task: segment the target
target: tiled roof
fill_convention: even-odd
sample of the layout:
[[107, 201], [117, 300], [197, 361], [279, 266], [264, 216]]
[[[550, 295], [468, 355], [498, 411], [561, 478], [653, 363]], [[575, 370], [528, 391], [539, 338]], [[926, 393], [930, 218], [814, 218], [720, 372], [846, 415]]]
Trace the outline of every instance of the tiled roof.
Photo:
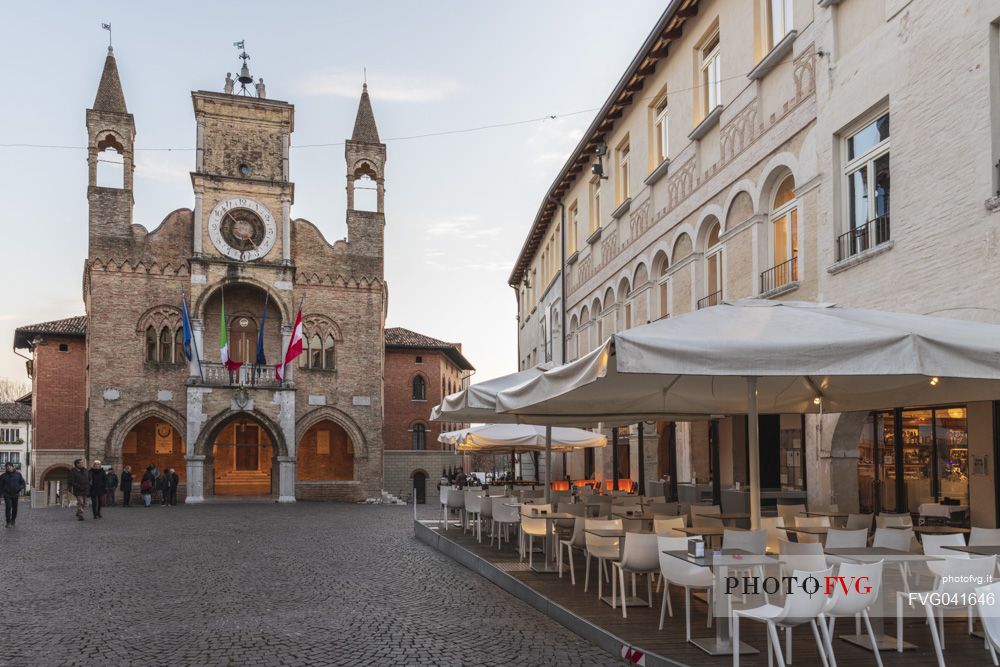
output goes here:
[[378, 144], [380, 143], [379, 137], [367, 88], [367, 84], [364, 84], [351, 140], [359, 143]]
[[86, 333], [86, 315], [67, 318], [20, 327], [15, 330], [14, 343], [15, 349], [26, 348], [34, 337], [40, 335], [53, 335], [75, 337], [84, 337]]
[[0, 405], [0, 420], [9, 421], [31, 421], [32, 411], [31, 405], [19, 402], [2, 402]]
[[105, 111], [119, 113], [128, 113], [113, 51], [110, 45], [93, 107], [94, 111]]
[[464, 357], [456, 344], [443, 341], [400, 327], [385, 328], [385, 346], [389, 348], [420, 349], [433, 349], [442, 350], [456, 365], [465, 370], [475, 370], [469, 361]]

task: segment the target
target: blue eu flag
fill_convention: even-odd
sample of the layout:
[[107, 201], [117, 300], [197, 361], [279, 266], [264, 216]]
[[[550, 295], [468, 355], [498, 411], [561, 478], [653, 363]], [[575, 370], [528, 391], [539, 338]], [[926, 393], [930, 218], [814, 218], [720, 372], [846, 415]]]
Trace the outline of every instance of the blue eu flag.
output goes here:
[[182, 297], [182, 316], [183, 338], [183, 351], [188, 361], [191, 361], [193, 357], [192, 348], [192, 329], [188, 310], [186, 300]]

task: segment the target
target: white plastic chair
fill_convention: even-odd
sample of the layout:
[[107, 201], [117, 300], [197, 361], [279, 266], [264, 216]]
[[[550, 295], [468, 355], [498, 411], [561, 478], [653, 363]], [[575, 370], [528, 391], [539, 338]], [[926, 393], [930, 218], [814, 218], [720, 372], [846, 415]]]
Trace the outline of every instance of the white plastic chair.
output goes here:
[[[823, 613], [824, 617], [829, 617], [829, 627], [820, 626], [823, 632], [831, 667], [837, 667], [832, 641], [836, 618], [841, 617], [862, 616], [871, 644], [877, 667], [883, 667], [875, 635], [870, 620], [868, 610], [877, 602], [882, 579], [883, 561], [868, 564], [844, 563], [839, 566], [838, 575], [847, 583], [848, 591], [837, 585]], [[855, 586], [853, 582], [866, 582]]]
[[444, 525], [446, 531], [447, 529], [448, 511], [448, 507], [447, 503], [450, 487], [446, 486], [442, 486], [439, 490], [439, 499], [442, 517], [442, 522]]
[[840, 548], [865, 548], [867, 545], [868, 532], [866, 529], [848, 530], [831, 528], [827, 533], [825, 545], [825, 549]]
[[491, 525], [491, 547], [492, 545], [492, 537], [494, 534], [497, 538], [498, 551], [501, 549], [503, 536], [508, 535], [508, 528], [512, 525], [518, 525], [520, 522], [520, 515], [519, 508], [507, 506], [504, 502], [493, 502], [493, 519]]
[[[627, 619], [627, 599], [625, 579], [625, 573], [632, 574], [632, 589], [635, 596], [636, 582], [636, 575], [647, 574], [647, 584], [648, 606], [652, 607], [652, 575], [659, 570], [659, 561], [657, 549], [657, 535], [640, 533], [626, 533], [620, 560], [612, 564], [612, 590], [615, 591], [616, 577], [620, 581], [622, 616]], [[612, 607], [616, 606], [613, 592], [612, 599]]]
[[851, 513], [848, 516], [845, 528], [847, 530], [857, 530], [864, 529], [869, 532], [871, 531], [873, 518], [872, 514]]
[[461, 489], [449, 489], [447, 496], [445, 512], [445, 530], [448, 531], [449, 517], [452, 512], [458, 512], [460, 517], [465, 508], [465, 500], [464, 495]]
[[525, 507], [521, 517], [521, 543], [522, 547], [520, 561], [524, 560], [524, 538], [527, 537], [527, 549], [529, 561], [529, 569], [533, 564], [533, 537], [540, 537], [544, 540], [548, 534], [554, 530], [554, 526], [545, 518], [534, 518], [551, 512], [551, 505], [541, 504]]
[[663, 552], [668, 551], [687, 551], [687, 537], [671, 537], [657, 536], [657, 552], [660, 563], [660, 571], [664, 581], [664, 587], [660, 617], [659, 630], [663, 630], [666, 612], [673, 616], [672, 603], [670, 599], [670, 584], [683, 587], [685, 591], [685, 614], [686, 638], [689, 642], [691, 638], [690, 610], [692, 590], [706, 590], [709, 596], [706, 626], [711, 627], [712, 621], [712, 602], [714, 594], [714, 578], [710, 568], [698, 566]]
[[481, 508], [483, 496], [481, 490], [475, 490], [469, 489], [464, 492], [465, 525], [463, 532], [467, 531], [468, 528], [472, 526], [472, 522], [475, 521], [474, 531], [478, 538], [481, 533]]
[[[979, 582], [989, 581], [996, 566], [996, 556], [969, 558], [948, 556], [939, 562], [941, 574], [935, 588], [924, 597], [924, 606], [939, 666], [944, 667], [943, 651], [945, 643], [943, 617], [944, 606], [939, 606], [936, 614], [934, 600], [945, 601], [966, 598], [974, 594]], [[898, 652], [903, 653], [903, 612], [904, 598], [910, 591], [896, 593], [897, 623], [896, 631]]]
[[784, 520], [784, 525], [791, 527], [796, 525], [796, 519], [798, 516], [806, 511], [806, 504], [778, 504], [776, 507], [778, 515]]
[[762, 529], [754, 531], [724, 529], [723, 534], [722, 549], [740, 549], [752, 554], [764, 555], [767, 543], [767, 531]]
[[779, 540], [779, 552], [781, 559], [781, 564], [780, 568], [783, 576], [790, 572], [797, 570], [810, 571], [818, 571], [828, 568], [827, 560], [820, 543], [801, 543]]
[[721, 513], [720, 506], [716, 505], [692, 505], [690, 508], [691, 526], [696, 527], [721, 526], [722, 522], [717, 519], [709, 518], [712, 516], [717, 516]]
[[[872, 546], [886, 548], [909, 553], [913, 539], [913, 528], [891, 528], [884, 527], [876, 529]], [[909, 565], [907, 561], [899, 561], [897, 564], [903, 580], [904, 590], [909, 594]]]
[[[809, 527], [824, 527], [829, 528], [831, 524], [828, 516], [815, 516], [811, 517], [805, 516], [797, 516], [794, 524], [796, 528]], [[802, 543], [817, 542], [822, 542], [820, 536], [806, 533], [795, 533], [797, 541]]]
[[582, 552], [586, 551], [585, 529], [587, 519], [581, 516], [574, 519], [574, 528], [571, 538], [567, 540], [560, 540], [559, 545], [558, 564], [559, 578], [562, 578], [563, 568], [563, 559], [562, 559], [563, 547], [566, 550], [569, 563], [569, 567], [571, 578], [571, 582], [575, 587], [574, 549], [578, 549]]
[[[922, 546], [924, 554], [929, 556], [944, 557], [969, 558], [969, 554], [954, 551], [945, 547], [956, 546], [965, 546], [964, 536], [960, 534], [929, 535], [929, 534], [922, 537]], [[928, 560], [925, 564], [935, 578], [935, 587], [937, 583], [937, 578], [943, 576], [944, 572], [948, 567], [946, 560]]]
[[654, 514], [670, 516], [678, 516], [679, 512], [679, 504], [675, 502], [652, 502], [647, 507], [647, 511], [648, 511]]
[[684, 534], [676, 529], [686, 527], [686, 517], [682, 516], [662, 516], [654, 515], [653, 524], [653, 530], [655, 534], [671, 537], [684, 537]]
[[[480, 518], [481, 524], [492, 525], [494, 501], [495, 498], [485, 494], [480, 501]], [[477, 540], [482, 543], [482, 538], [481, 529]]]
[[[732, 639], [734, 646], [739, 647], [739, 624], [741, 619], [753, 620], [766, 623], [768, 632], [768, 651], [773, 653], [780, 667], [785, 667], [786, 663], [777, 631], [779, 627], [787, 630], [806, 623], [810, 624], [823, 666], [828, 667], [826, 642], [822, 638], [816, 620], [823, 621], [821, 616], [830, 598], [823, 594], [823, 586], [816, 594], [809, 594], [793, 585], [786, 596], [783, 607], [767, 604], [744, 610], [733, 610], [732, 617], [733, 632]], [[816, 572], [794, 570], [792, 576], [797, 577], [800, 582], [811, 576], [815, 577], [822, 583], [831, 572], [831, 568]], [[733, 666], [738, 667], [740, 660], [740, 651], [736, 649], [733, 653]], [[790, 652], [790, 635], [786, 635], [786, 642]]]
[[[616, 562], [620, 557], [620, 537], [601, 537], [585, 531], [586, 557], [586, 563], [584, 593], [586, 592], [589, 584], [590, 558], [597, 558], [598, 584], [598, 598], [603, 597], [603, 581], [606, 576], [605, 572], [606, 562]], [[622, 530], [623, 526], [621, 519], [587, 519], [585, 523], [585, 529], [599, 529]]]
[[969, 535], [968, 546], [1000, 546], [1000, 528], [986, 528], [972, 527]]
[[1000, 665], [997, 656], [997, 650], [1000, 650], [1000, 581], [976, 588], [977, 600], [976, 607], [978, 611], [991, 656], [994, 665]]
[[761, 517], [760, 525], [767, 533], [767, 552], [772, 553], [778, 553], [779, 549], [779, 542], [782, 540], [788, 541], [787, 533], [782, 528], [784, 525], [784, 518], [780, 516], [772, 517]]

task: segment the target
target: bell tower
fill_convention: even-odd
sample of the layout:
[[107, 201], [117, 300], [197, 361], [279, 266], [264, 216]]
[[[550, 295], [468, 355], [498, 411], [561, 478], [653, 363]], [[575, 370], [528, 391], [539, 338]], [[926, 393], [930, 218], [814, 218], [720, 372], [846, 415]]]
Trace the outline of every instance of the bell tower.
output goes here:
[[88, 193], [91, 257], [96, 251], [110, 250], [113, 255], [115, 242], [130, 238], [133, 210], [133, 184], [135, 128], [132, 114], [128, 113], [113, 49], [109, 46], [93, 107], [86, 111], [86, 123], [88, 135]]
[[[384, 232], [384, 170], [386, 159], [386, 146], [380, 141], [366, 82], [362, 91], [352, 136], [345, 144], [345, 157], [347, 169], [347, 213], [348, 239], [356, 253], [381, 258], [383, 254]], [[376, 193], [374, 210], [363, 210], [360, 206], [357, 188], [372, 188]]]

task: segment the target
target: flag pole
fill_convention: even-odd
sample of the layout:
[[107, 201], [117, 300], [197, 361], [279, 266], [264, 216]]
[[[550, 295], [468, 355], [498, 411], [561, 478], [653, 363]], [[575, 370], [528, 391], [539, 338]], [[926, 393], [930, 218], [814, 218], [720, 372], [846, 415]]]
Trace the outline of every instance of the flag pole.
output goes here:
[[188, 324], [191, 329], [191, 338], [194, 354], [202, 384], [205, 382], [201, 360], [196, 337], [191, 323], [190, 310], [187, 306], [185, 296], [182, 291], [182, 303], [187, 314], [188, 320]]
[[[293, 332], [289, 339], [289, 342], [282, 355], [281, 371], [281, 383], [283, 384], [287, 381], [285, 380], [287, 367], [286, 359], [292, 343], [292, 337], [294, 334], [294, 325], [295, 321], [293, 318]], [[302, 309], [304, 305], [304, 294], [300, 300], [300, 305], [298, 311], [293, 311], [294, 313], [293, 317], [297, 319], [298, 314]], [[294, 306], [294, 300], [293, 302], [293, 308]]]

